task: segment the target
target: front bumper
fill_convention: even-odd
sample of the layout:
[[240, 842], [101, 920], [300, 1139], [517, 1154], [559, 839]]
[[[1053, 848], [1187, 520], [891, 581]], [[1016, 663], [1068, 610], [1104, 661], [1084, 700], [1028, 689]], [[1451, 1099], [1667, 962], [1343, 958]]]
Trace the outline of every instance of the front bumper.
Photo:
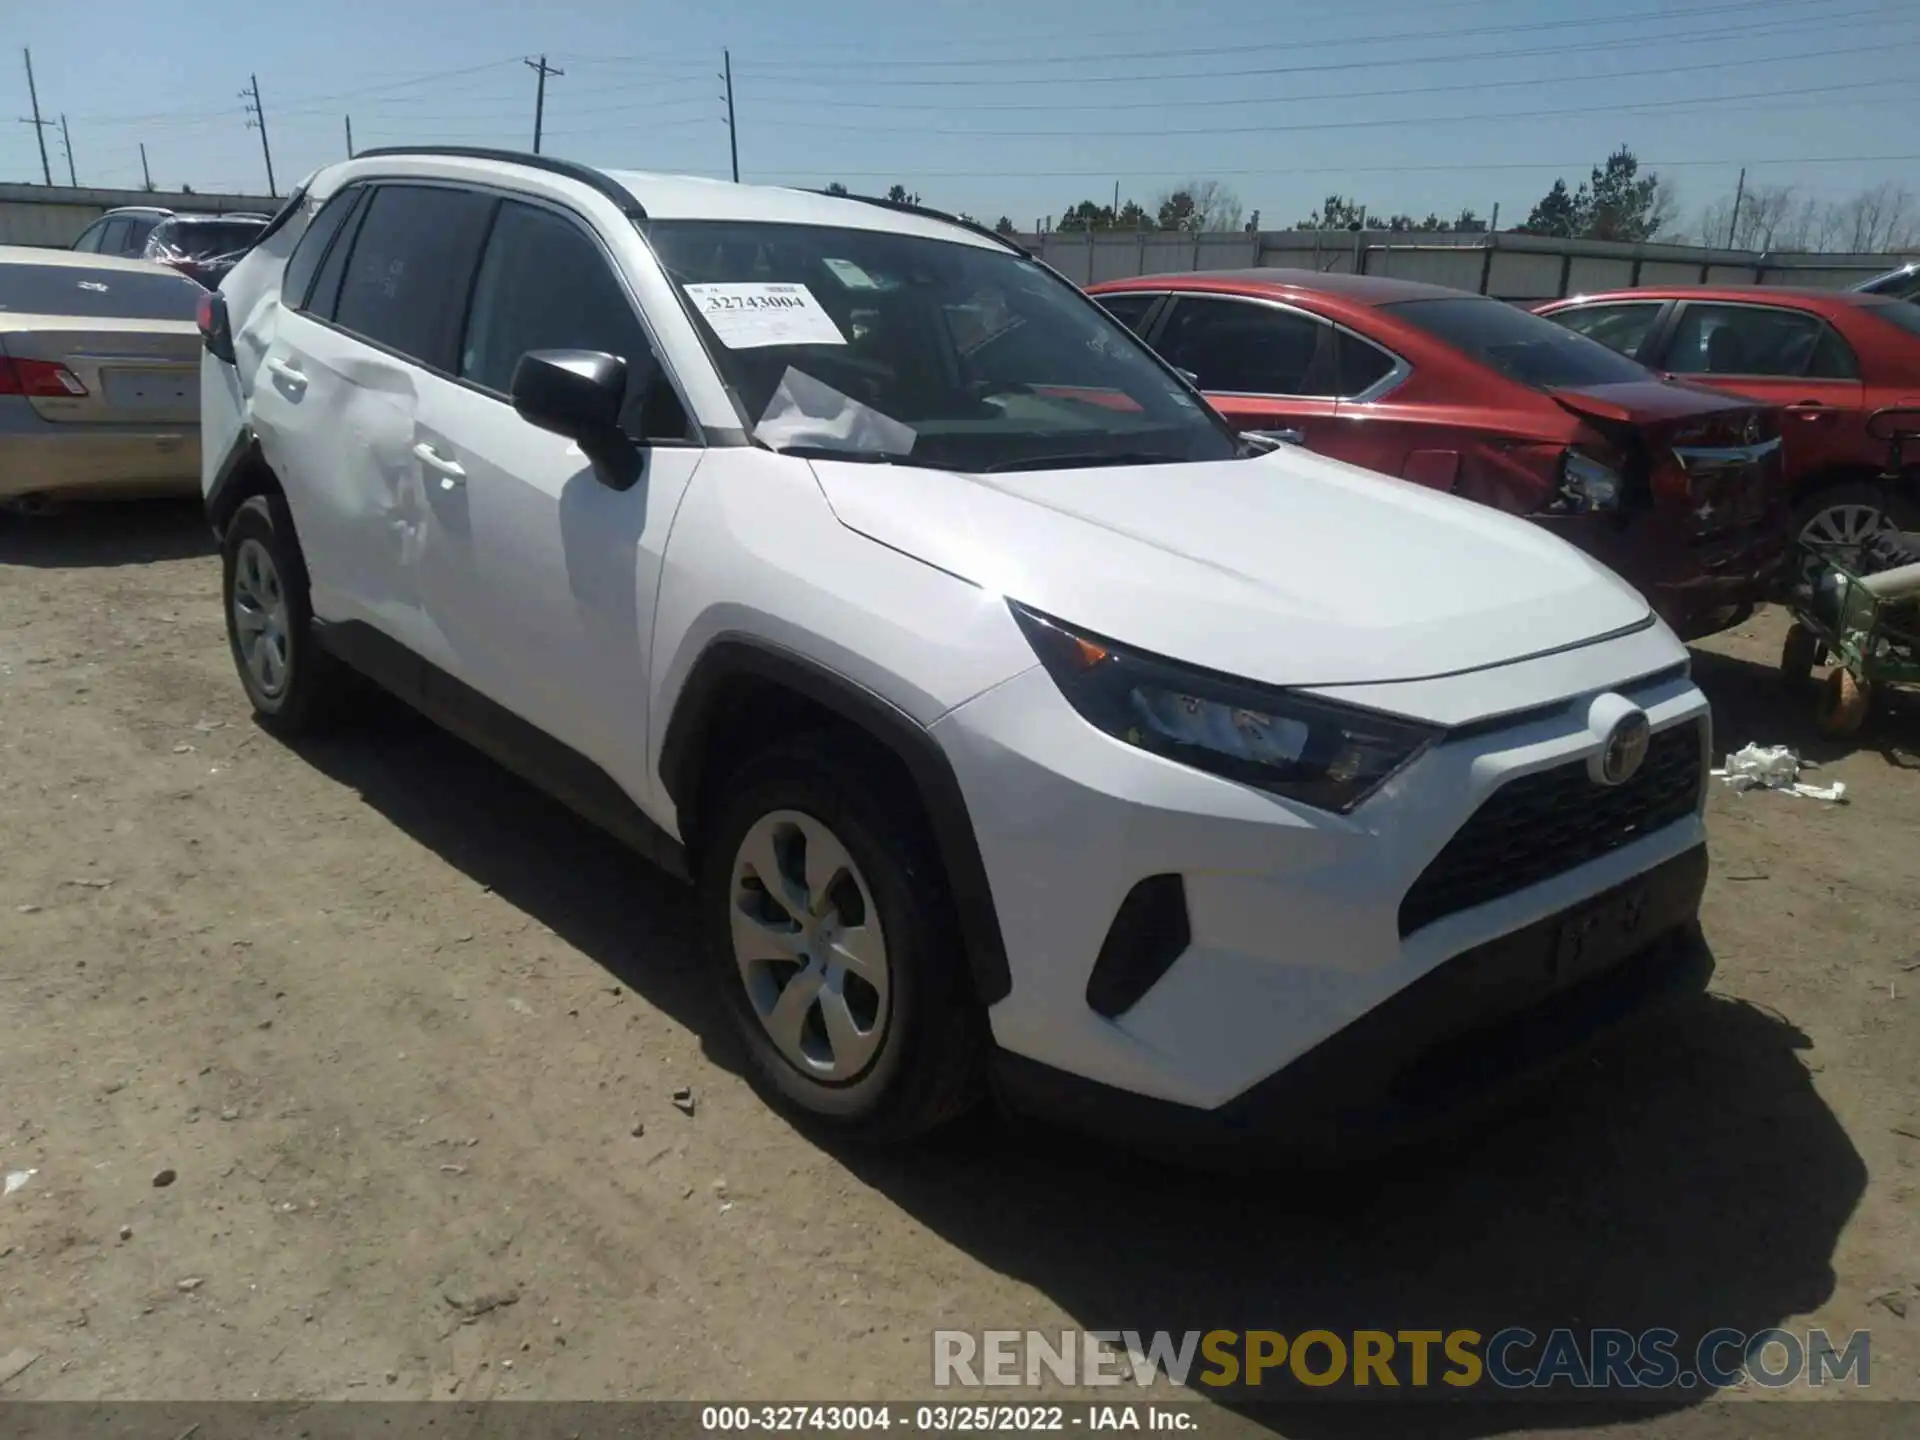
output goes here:
[[1535, 516], [1538, 523], [1592, 555], [1641, 590], [1657, 613], [1684, 641], [1712, 634], [1772, 597], [1784, 572], [1789, 545], [1790, 513], [1783, 504], [1748, 522], [1700, 532], [1695, 515], [1675, 505], [1657, 505], [1622, 524], [1612, 515]]
[[[1090, 1082], [1192, 1111], [1219, 1112], [1454, 959], [1510, 937], [1704, 845], [1703, 795], [1681, 816], [1527, 886], [1402, 929], [1401, 904], [1418, 879], [1497, 789], [1533, 773], [1582, 766], [1604, 746], [1588, 712], [1597, 692], [1569, 693], [1563, 655], [1497, 672], [1394, 687], [1391, 708], [1417, 716], [1419, 692], [1443, 709], [1469, 681], [1486, 708], [1523, 712], [1506, 723], [1456, 730], [1347, 817], [1310, 810], [1160, 758], [1100, 734], [1073, 712], [1043, 670], [1028, 671], [958, 708], [933, 726], [967, 802], [1005, 943], [1012, 989], [987, 1012], [999, 1050]], [[1088, 979], [1124, 901], [1143, 880], [1177, 875], [1185, 901], [1186, 934], [1175, 959], [1133, 1004], [1104, 1015], [1088, 1003]], [[1667, 673], [1621, 691], [1646, 712], [1655, 732], [1695, 725], [1703, 775], [1709, 746], [1705, 699], [1683, 674]], [[1670, 639], [1645, 631], [1576, 652], [1579, 674], [1645, 675], [1683, 655]]]
[[1193, 1151], [1275, 1150], [1294, 1156], [1345, 1157], [1444, 1137], [1641, 1013], [1704, 991], [1714, 964], [1694, 922], [1708, 871], [1706, 848], [1698, 845], [1599, 898], [1601, 905], [1627, 891], [1645, 895], [1645, 945], [1596, 973], [1571, 973], [1557, 962], [1564, 914], [1556, 914], [1455, 956], [1224, 1106], [1207, 1110], [1128, 1093], [1017, 1055], [997, 1056], [996, 1085], [1004, 1101], [1020, 1112], [1142, 1148]]

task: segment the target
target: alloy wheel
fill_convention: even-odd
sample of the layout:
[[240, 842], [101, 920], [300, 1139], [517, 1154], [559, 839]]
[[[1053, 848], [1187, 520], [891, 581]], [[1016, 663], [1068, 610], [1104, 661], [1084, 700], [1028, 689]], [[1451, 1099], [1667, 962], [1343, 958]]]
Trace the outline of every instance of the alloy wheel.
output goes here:
[[868, 884], [840, 839], [815, 817], [784, 809], [763, 816], [746, 832], [735, 856], [729, 892], [733, 954], [751, 1009], [779, 1053], [805, 1076], [828, 1084], [851, 1082], [873, 1062], [886, 1036], [891, 988], [888, 950]]

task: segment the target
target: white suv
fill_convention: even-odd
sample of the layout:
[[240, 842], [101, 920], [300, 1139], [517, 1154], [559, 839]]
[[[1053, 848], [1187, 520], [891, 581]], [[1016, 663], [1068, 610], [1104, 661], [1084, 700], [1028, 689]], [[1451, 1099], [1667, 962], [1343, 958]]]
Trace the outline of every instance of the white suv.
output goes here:
[[1681, 646], [1626, 583], [1524, 520], [1232, 432], [1185, 381], [1057, 274], [981, 228], [919, 208], [466, 150], [375, 152], [316, 172], [205, 309], [204, 498], [223, 547], [231, 650], [261, 723], [289, 734], [336, 713], [351, 671], [373, 679], [695, 883], [710, 960], [762, 1090], [794, 1112], [879, 1139], [920, 1133], [985, 1094], [1137, 1138], [1349, 1140], [1372, 1125], [1404, 1133], [1657, 995], [1700, 988], [1712, 964], [1698, 936], [1708, 715]]

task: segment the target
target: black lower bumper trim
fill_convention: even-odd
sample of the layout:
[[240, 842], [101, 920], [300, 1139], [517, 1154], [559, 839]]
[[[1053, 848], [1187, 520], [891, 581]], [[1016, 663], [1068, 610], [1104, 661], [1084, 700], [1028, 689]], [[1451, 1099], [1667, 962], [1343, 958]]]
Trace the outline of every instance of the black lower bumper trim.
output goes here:
[[[1222, 1107], [1205, 1110], [1120, 1090], [1010, 1053], [996, 1057], [996, 1079], [1004, 1102], [1020, 1112], [1153, 1150], [1263, 1149], [1340, 1159], [1448, 1132], [1636, 1014], [1705, 989], [1714, 965], [1695, 921], [1709, 868], [1704, 844], [1581, 904], [1455, 956]], [[1566, 938], [1569, 921], [1600, 912], [1628, 916], [1641, 942], [1595, 969]]]

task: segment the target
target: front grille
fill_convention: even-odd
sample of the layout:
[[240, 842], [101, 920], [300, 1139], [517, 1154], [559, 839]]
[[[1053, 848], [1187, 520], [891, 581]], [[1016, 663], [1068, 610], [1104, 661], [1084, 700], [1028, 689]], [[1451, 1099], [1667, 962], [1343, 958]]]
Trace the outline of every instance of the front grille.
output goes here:
[[1400, 906], [1399, 930], [1403, 938], [1448, 915], [1515, 893], [1597, 858], [1694, 813], [1699, 803], [1704, 771], [1700, 723], [1695, 720], [1654, 733], [1641, 768], [1624, 784], [1612, 787], [1593, 782], [1582, 759], [1523, 776], [1496, 789], [1415, 881]]
[[1674, 454], [1686, 476], [1686, 502], [1692, 513], [1696, 538], [1715, 537], [1735, 528], [1759, 524], [1784, 493], [1778, 439], [1757, 444], [1710, 448], [1675, 447]]

